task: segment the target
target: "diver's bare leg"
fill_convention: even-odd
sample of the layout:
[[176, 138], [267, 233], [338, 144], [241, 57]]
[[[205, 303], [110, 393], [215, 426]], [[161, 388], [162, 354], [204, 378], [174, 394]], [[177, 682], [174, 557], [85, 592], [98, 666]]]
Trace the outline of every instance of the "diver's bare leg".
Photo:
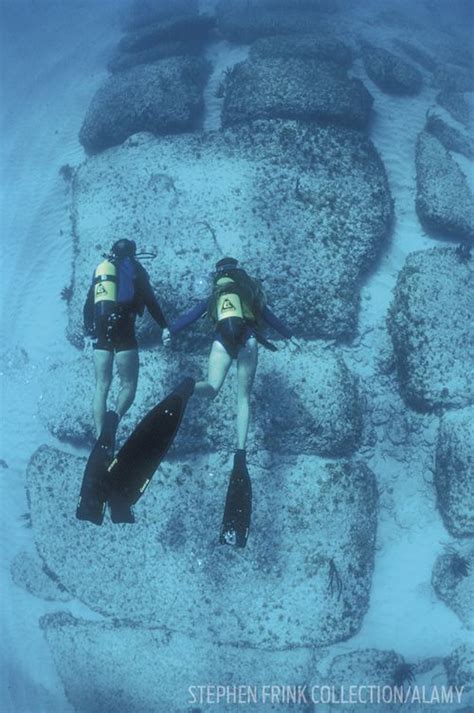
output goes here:
[[256, 371], [258, 359], [258, 349], [256, 339], [252, 337], [247, 341], [245, 347], [240, 348], [237, 361], [238, 390], [237, 395], [237, 425], [238, 449], [245, 449], [249, 425], [250, 415], [250, 395]]
[[221, 388], [227, 374], [232, 361], [230, 356], [221, 343], [216, 340], [213, 343], [209, 359], [208, 374], [208, 381], [198, 381], [195, 386], [194, 393], [200, 396], [206, 396], [210, 398], [215, 398]]
[[120, 419], [125, 414], [132, 404], [135, 397], [137, 387], [139, 368], [139, 364], [138, 349], [117, 352], [116, 359], [117, 369], [120, 381], [120, 390], [117, 399], [116, 411]]
[[96, 379], [96, 383], [93, 404], [93, 412], [97, 435], [99, 437], [102, 428], [107, 407], [107, 398], [112, 380], [113, 352], [103, 350], [95, 349], [93, 355]]

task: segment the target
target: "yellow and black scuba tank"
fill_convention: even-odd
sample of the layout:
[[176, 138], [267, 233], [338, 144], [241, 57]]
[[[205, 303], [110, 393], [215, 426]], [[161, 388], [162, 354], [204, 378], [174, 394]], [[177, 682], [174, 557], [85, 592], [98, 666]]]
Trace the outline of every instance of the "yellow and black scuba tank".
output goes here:
[[244, 318], [242, 302], [236, 282], [229, 277], [223, 277], [217, 280], [215, 293], [216, 304], [215, 308], [216, 312], [216, 322], [232, 317]]
[[97, 266], [94, 276], [94, 312], [95, 318], [103, 316], [108, 316], [116, 310], [117, 300], [117, 273], [116, 266], [110, 261], [106, 259]]
[[238, 317], [247, 321], [254, 322], [258, 322], [258, 317], [257, 312], [261, 303], [260, 295], [261, 291], [258, 285], [242, 270], [235, 270], [235, 276], [233, 273], [221, 276], [216, 280], [210, 302], [208, 311], [209, 315], [214, 322], [218, 322], [231, 317]]

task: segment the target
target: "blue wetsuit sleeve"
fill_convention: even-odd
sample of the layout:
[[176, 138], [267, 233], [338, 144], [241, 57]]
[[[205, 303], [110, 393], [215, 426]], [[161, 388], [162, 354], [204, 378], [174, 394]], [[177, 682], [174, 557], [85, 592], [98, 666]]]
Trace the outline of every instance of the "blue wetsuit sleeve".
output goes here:
[[147, 309], [151, 316], [159, 325], [163, 330], [167, 325], [167, 321], [163, 312], [154, 294], [150, 284], [148, 282], [144, 291], [144, 303]]
[[262, 309], [261, 315], [266, 323], [284, 337], [288, 339], [292, 337], [292, 333], [274, 313], [266, 306]]
[[138, 273], [138, 278], [143, 302], [151, 316], [163, 330], [167, 325], [167, 320], [157, 300], [150, 283], [148, 274], [141, 264]]
[[186, 313], [182, 315], [169, 326], [170, 335], [175, 335], [198, 320], [198, 319], [204, 315], [207, 310], [208, 301], [206, 299], [199, 302], [190, 310]]

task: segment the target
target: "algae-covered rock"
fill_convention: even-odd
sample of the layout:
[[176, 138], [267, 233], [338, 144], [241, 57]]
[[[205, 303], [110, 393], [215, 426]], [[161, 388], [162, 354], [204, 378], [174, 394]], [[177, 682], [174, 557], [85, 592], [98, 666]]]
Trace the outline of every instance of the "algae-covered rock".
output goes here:
[[255, 387], [256, 405], [256, 428], [262, 432], [261, 438], [266, 448], [276, 453], [313, 453], [332, 457], [348, 455], [356, 449], [360, 441], [362, 426], [362, 405], [359, 395], [356, 381], [341, 357], [333, 353], [308, 345], [299, 353], [294, 354], [289, 358], [283, 353], [269, 355], [265, 360], [265, 368], [261, 370]]
[[437, 444], [435, 468], [435, 482], [438, 506], [446, 526], [450, 533], [457, 537], [474, 536], [474, 406], [459, 411], [445, 414], [440, 425]]
[[454, 119], [467, 126], [472, 122], [472, 113], [463, 92], [457, 92], [450, 89], [445, 89], [438, 94], [436, 98], [437, 103], [448, 111]]
[[438, 87], [443, 91], [468, 92], [474, 91], [474, 78], [472, 72], [472, 58], [469, 67], [458, 66], [458, 64], [444, 63], [438, 66], [434, 73], [433, 80], [434, 85]]
[[437, 66], [437, 62], [431, 53], [422, 45], [412, 41], [401, 40], [397, 40], [396, 45], [403, 50], [407, 56], [425, 69], [431, 72], [435, 70]]
[[462, 645], [455, 649], [452, 653], [444, 658], [443, 661], [447, 672], [449, 684], [454, 686], [463, 687], [466, 692], [472, 700], [472, 694], [474, 691], [474, 650], [472, 646]]
[[455, 238], [474, 240], [474, 197], [468, 185], [466, 178], [457, 164], [437, 138], [424, 131], [419, 134], [416, 147], [416, 174], [417, 184], [416, 209], [420, 220], [427, 230]]
[[457, 713], [468, 713], [473, 699], [471, 691], [472, 683], [472, 653], [467, 646], [461, 646], [450, 655], [444, 658], [434, 655], [427, 658], [406, 660], [395, 651], [361, 648], [334, 656], [325, 666], [325, 674], [315, 669], [308, 688], [319, 713], [334, 713], [338, 711], [357, 713], [362, 710], [372, 710], [376, 713], [385, 713], [389, 710], [399, 713], [420, 713], [428, 707], [435, 713], [442, 713], [448, 710]]
[[57, 582], [55, 577], [47, 568], [38, 556], [34, 556], [27, 552], [22, 551], [13, 559], [10, 569], [11, 575], [14, 583], [19, 587], [39, 598], [48, 601], [69, 601], [72, 597], [61, 584]]
[[432, 574], [432, 586], [437, 595], [459, 618], [468, 630], [474, 629], [474, 610], [472, 606], [472, 597], [474, 585], [474, 548], [470, 546], [462, 550], [453, 547], [449, 548], [436, 559]]
[[205, 44], [210, 38], [211, 33], [215, 26], [215, 19], [204, 15], [181, 16], [146, 25], [131, 31], [122, 37], [111, 59], [108, 63], [108, 69], [112, 72], [119, 72], [137, 65], [155, 62], [166, 57], [177, 56], [196, 55], [202, 52]]
[[473, 285], [474, 265], [472, 260], [463, 260], [456, 250], [449, 247], [410, 253], [398, 278], [388, 320], [388, 324], [393, 344], [399, 381], [402, 392], [409, 405], [418, 410], [424, 411], [442, 407], [462, 407], [474, 402], [474, 346], [472, 340], [472, 316], [474, 309], [474, 294]]
[[[312, 687], [317, 687], [318, 698], [325, 703], [324, 688], [321, 692], [321, 686], [326, 686], [335, 692], [333, 696], [334, 702], [330, 705], [317, 704], [322, 713], [328, 713], [336, 710], [343, 710], [349, 713], [358, 713], [365, 704], [361, 702], [350, 704], [347, 693], [352, 685], [356, 691], [358, 686], [362, 687], [371, 686], [377, 687], [394, 686], [397, 674], [404, 659], [394, 651], [382, 651], [375, 649], [360, 649], [348, 653], [344, 653], [336, 656], [330, 662], [327, 674], [323, 679], [319, 676], [313, 680]], [[384, 702], [377, 703], [377, 699], [371, 700], [364, 696], [366, 706], [376, 713], [385, 713], [386, 707]], [[337, 705], [337, 701], [344, 698], [344, 704]], [[397, 710], [398, 706], [393, 706]]]
[[219, 30], [224, 36], [232, 41], [240, 43], [249, 43], [261, 37], [280, 35], [305, 35], [309, 32], [318, 32], [327, 25], [327, 13], [335, 10], [334, 3], [330, 0], [300, 0], [296, 3], [283, 3], [279, 0], [219, 0], [216, 7], [216, 14]]
[[[51, 434], [60, 440], [84, 447], [92, 447], [96, 439], [92, 405], [95, 383], [92, 356], [82, 355], [72, 361], [53, 364], [39, 404], [39, 415]], [[205, 358], [185, 358], [177, 352], [165, 352], [161, 349], [141, 352], [138, 384], [134, 403], [121, 420], [117, 433], [117, 445], [121, 445], [142, 418], [177, 386], [183, 377], [191, 375], [197, 378], [205, 374]], [[191, 409], [191, 417], [184, 420], [177, 443], [179, 452], [210, 449], [209, 439], [204, 438], [209, 416], [214, 416], [213, 410], [206, 412], [207, 403], [201, 403], [201, 408]], [[119, 377], [115, 374], [108, 398], [108, 408], [114, 410], [120, 387]], [[217, 438], [215, 448], [227, 445]], [[64, 389], [66, 381], [71, 385]]]
[[448, 151], [454, 151], [462, 154], [474, 161], [474, 141], [468, 136], [446, 122], [440, 117], [433, 113], [430, 113], [427, 118], [426, 127], [426, 131], [435, 136]]
[[250, 48], [250, 59], [261, 58], [296, 58], [310, 60], [320, 60], [333, 63], [348, 70], [352, 63], [352, 52], [350, 48], [338, 39], [325, 33], [315, 33], [301, 36], [282, 35], [263, 38], [255, 41]]
[[158, 627], [218, 642], [278, 649], [286, 647], [325, 645], [354, 636], [368, 607], [374, 559], [377, 497], [374, 474], [361, 462], [321, 463], [318, 459], [302, 456], [296, 459], [274, 458], [267, 453], [265, 468], [248, 461], [253, 485], [253, 512], [250, 538], [244, 551], [217, 544], [230, 469], [227, 457], [194, 458], [192, 462], [163, 463], [135, 510], [136, 525], [114, 525], [107, 519], [102, 528], [75, 519], [74, 513], [85, 461], [45, 446], [36, 451], [28, 468], [27, 487], [37, 548], [45, 563], [67, 590], [97, 612], [141, 626]]
[[[133, 237], [139, 250], [155, 251], [157, 258], [144, 262], [165, 315], [170, 321], [195, 305], [198, 300], [209, 295], [209, 276], [217, 259], [227, 254], [235, 255], [251, 275], [261, 278], [270, 307], [296, 334], [311, 337], [351, 336], [356, 329], [361, 276], [375, 261], [387, 239], [391, 224], [392, 205], [384, 167], [371, 141], [357, 130], [284, 121], [264, 121], [208, 134], [154, 138], [146, 133], [133, 136], [123, 145], [88, 159], [76, 172], [73, 193], [76, 246], [73, 295], [69, 305], [68, 336], [75, 345], [82, 346], [82, 310], [93, 270], [119, 235]], [[176, 339], [177, 348], [186, 352], [209, 349], [210, 322], [201, 320]], [[145, 318], [138, 321], [140, 344], [150, 344], [158, 340], [158, 329]]]
[[173, 18], [183, 18], [183, 16], [196, 16], [199, 12], [199, 0], [162, 0], [158, 3], [154, 0], [131, 0], [126, 8], [122, 11], [122, 19], [124, 28], [131, 31], [140, 28], [146, 27], [154, 23], [168, 21]]
[[107, 65], [108, 70], [112, 73], [122, 72], [138, 65], [151, 64], [165, 58], [179, 56], [194, 56], [198, 54], [202, 51], [202, 47], [200, 43], [189, 44], [183, 41], [176, 41], [172, 42], [164, 42], [150, 48], [130, 53], [121, 51], [117, 49], [113, 54]]
[[[128, 713], [186, 713], [215, 709], [222, 713], [234, 713], [237, 705], [240, 710], [249, 710], [255, 706], [254, 696], [266, 708], [273, 709], [268, 699], [264, 700], [263, 686], [268, 686], [268, 681], [291, 680], [293, 685], [302, 687], [308, 679], [312, 654], [310, 649], [299, 649], [276, 651], [227, 646], [205, 641], [199, 638], [199, 627], [192, 638], [164, 629], [144, 629], [136, 627], [125, 621], [104, 622], [90, 622], [73, 617], [69, 614], [59, 612], [42, 617], [40, 623], [50, 647], [68, 698], [77, 713], [88, 713], [99, 710], [103, 713], [114, 713], [118, 710]], [[240, 690], [237, 685], [246, 682]]]
[[[294, 355], [283, 349], [277, 353], [261, 352], [252, 399], [250, 438], [250, 449], [266, 447], [274, 452], [316, 454], [332, 457], [351, 454], [359, 445], [362, 424], [361, 405], [356, 382], [341, 357], [326, 350], [307, 346], [303, 352]], [[94, 381], [91, 357], [82, 356], [72, 362], [53, 365], [39, 405], [40, 416], [51, 433], [60, 440], [91, 447], [95, 440], [92, 412]], [[190, 400], [175, 447], [178, 454], [230, 450], [235, 446], [237, 408], [235, 376], [232, 370], [217, 398], [213, 401], [196, 397]], [[203, 378], [207, 372], [207, 350], [201, 355], [184, 355], [180, 351], [142, 350], [137, 392], [133, 406], [121, 421], [117, 435], [119, 445], [128, 436], [139, 420], [177, 385], [182, 375], [192, 375], [195, 379]], [[120, 383], [117, 376], [113, 382], [108, 401], [109, 408], [114, 408]], [[72, 385], [64, 390], [66, 379]]]
[[133, 53], [149, 49], [162, 43], [181, 41], [188, 42], [203, 41], [207, 39], [211, 31], [215, 26], [215, 19], [205, 15], [197, 15], [169, 19], [137, 29], [123, 36], [118, 45], [119, 50], [126, 53]]
[[420, 92], [422, 85], [422, 76], [416, 68], [392, 53], [382, 48], [376, 47], [368, 43], [363, 43], [362, 48], [362, 56], [365, 68], [369, 77], [383, 91], [391, 94], [400, 95], [414, 95]]
[[102, 151], [107, 148], [121, 143], [134, 133], [148, 131], [156, 134], [189, 131], [194, 127], [203, 109], [202, 92], [208, 70], [208, 64], [203, 60], [185, 57], [171, 57], [152, 64], [139, 65], [109, 77], [97, 91], [90, 104], [78, 137], [85, 149], [91, 153]]
[[339, 65], [323, 60], [310, 60], [298, 58], [259, 57], [237, 64], [227, 76], [222, 119], [224, 127], [255, 119], [302, 119], [348, 125], [357, 128], [362, 128], [367, 125], [373, 100], [370, 94], [360, 80], [348, 78], [345, 72]]

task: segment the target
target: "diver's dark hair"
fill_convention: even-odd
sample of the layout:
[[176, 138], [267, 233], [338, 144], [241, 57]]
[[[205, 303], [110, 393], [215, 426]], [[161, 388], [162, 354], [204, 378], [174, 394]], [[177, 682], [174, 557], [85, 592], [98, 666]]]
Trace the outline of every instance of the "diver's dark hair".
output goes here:
[[230, 269], [235, 269], [238, 264], [238, 260], [232, 257], [224, 257], [216, 263], [215, 268], [217, 272], [219, 272]]
[[136, 245], [135, 241], [126, 239], [120, 239], [114, 243], [111, 249], [111, 254], [117, 258], [134, 257], [136, 253]]

